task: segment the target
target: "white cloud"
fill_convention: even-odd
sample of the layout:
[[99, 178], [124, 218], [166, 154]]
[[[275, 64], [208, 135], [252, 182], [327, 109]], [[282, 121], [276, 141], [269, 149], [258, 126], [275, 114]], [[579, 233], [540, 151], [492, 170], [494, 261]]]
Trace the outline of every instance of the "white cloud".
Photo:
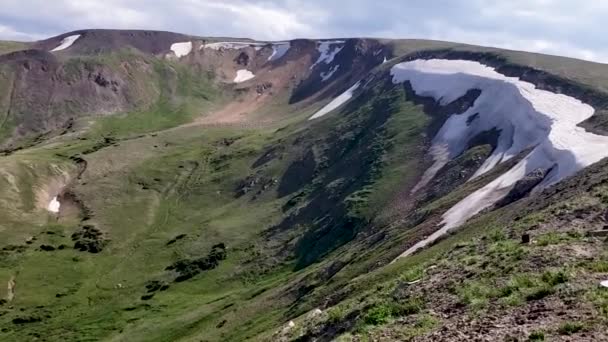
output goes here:
[[41, 39], [45, 36], [33, 34], [29, 34], [24, 32], [20, 32], [10, 27], [6, 26], [0, 24], [0, 37], [5, 40], [25, 41], [29, 41], [34, 40]]

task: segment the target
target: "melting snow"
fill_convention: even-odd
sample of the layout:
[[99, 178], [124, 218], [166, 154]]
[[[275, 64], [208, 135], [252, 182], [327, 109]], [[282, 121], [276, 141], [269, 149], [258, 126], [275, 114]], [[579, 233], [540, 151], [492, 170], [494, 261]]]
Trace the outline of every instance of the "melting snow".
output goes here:
[[360, 84], [360, 81], [353, 85], [353, 86], [337, 97], [309, 118], [309, 121], [323, 116], [337, 108], [351, 99], [355, 90], [359, 88]]
[[311, 70], [317, 65], [323, 62], [326, 64], [330, 64], [338, 53], [343, 49], [344, 45], [344, 41], [336, 40], [338, 41], [324, 41], [320, 42], [317, 48], [321, 55], [320, 55], [318, 59], [310, 68]]
[[261, 48], [267, 44], [263, 43], [251, 42], [216, 42], [202, 45], [200, 49], [207, 48], [215, 50], [230, 49], [242, 49], [248, 47], [253, 47], [257, 50], [261, 49]]
[[327, 73], [323, 73], [323, 71], [320, 75], [321, 77], [323, 82], [324, 82], [331, 78], [338, 69], [339, 69], [340, 65], [336, 65], [330, 69]]
[[240, 83], [251, 79], [255, 77], [255, 76], [251, 71], [244, 69], [242, 69], [237, 71], [237, 74], [234, 80], [234, 83]]
[[268, 61], [274, 61], [279, 59], [285, 55], [290, 48], [291, 46], [290, 42], [279, 42], [281, 43], [276, 43], [272, 44], [272, 47], [273, 51], [271, 55], [268, 59]]
[[47, 210], [54, 213], [58, 213], [60, 208], [60, 203], [57, 198], [57, 196], [55, 196], [50, 202], [47, 207]]
[[191, 52], [192, 48], [192, 42], [179, 42], [181, 43], [176, 43], [172, 44], [170, 48], [175, 54], [178, 58], [188, 55]]
[[72, 35], [62, 39], [61, 43], [58, 46], [51, 50], [51, 52], [59, 51], [64, 50], [70, 47], [80, 36], [81, 35]]
[[[433, 140], [431, 152], [434, 157], [434, 164], [424, 175], [420, 187], [451, 159], [464, 152], [470, 139], [481, 132], [496, 128], [501, 132], [495, 149], [473, 177], [486, 173], [500, 163], [510, 159], [529, 148], [533, 148], [531, 152], [510, 170], [456, 204], [443, 215], [443, 227], [433, 234], [404, 252], [401, 256], [407, 256], [443, 235], [450, 229], [458, 226], [482, 210], [491, 206], [506, 195], [514, 184], [536, 168], [552, 169], [537, 188], [546, 187], [574, 174], [581, 169], [608, 156], [608, 137], [593, 134], [576, 125], [593, 115], [595, 109], [575, 98], [538, 89], [533, 84], [500, 74], [492, 68], [473, 61], [435, 59], [431, 60], [418, 60], [397, 64], [391, 70], [394, 84], [409, 81], [417, 95], [431, 96], [444, 105], [456, 100], [472, 89], [481, 89], [481, 94], [472, 107], [462, 114], [450, 116]], [[467, 119], [476, 114], [477, 118], [468, 124]]]

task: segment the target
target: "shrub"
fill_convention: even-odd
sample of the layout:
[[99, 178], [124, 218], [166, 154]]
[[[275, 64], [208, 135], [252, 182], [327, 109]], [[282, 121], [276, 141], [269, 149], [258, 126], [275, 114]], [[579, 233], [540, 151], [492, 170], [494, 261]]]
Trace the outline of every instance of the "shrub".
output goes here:
[[529, 334], [528, 341], [544, 341], [545, 339], [545, 337], [544, 332], [540, 331], [535, 331]]
[[364, 323], [371, 325], [379, 325], [387, 323], [391, 317], [392, 313], [390, 307], [386, 305], [378, 305], [380, 306], [375, 306], [370, 309], [367, 313], [364, 318]]
[[338, 323], [342, 321], [346, 315], [346, 310], [342, 307], [334, 307], [327, 311], [328, 315], [328, 322], [334, 324]]
[[608, 273], [608, 261], [602, 260], [598, 261], [597, 261], [590, 263], [589, 268], [591, 271], [599, 273]]
[[558, 332], [562, 335], [571, 335], [576, 333], [582, 331], [584, 327], [582, 323], [576, 322], [565, 322], [558, 328]]
[[554, 291], [552, 288], [544, 286], [544, 287], [535, 288], [535, 289], [526, 296], [526, 300], [529, 301], [539, 300], [544, 298], [554, 293]]
[[391, 316], [405, 316], [414, 314], [418, 313], [424, 309], [425, 305], [424, 301], [419, 298], [413, 298], [403, 303], [395, 303], [391, 305]]
[[554, 272], [548, 271], [543, 274], [542, 279], [544, 282], [551, 286], [554, 286], [565, 283], [568, 281], [568, 275], [564, 272], [560, 271], [558, 272]]

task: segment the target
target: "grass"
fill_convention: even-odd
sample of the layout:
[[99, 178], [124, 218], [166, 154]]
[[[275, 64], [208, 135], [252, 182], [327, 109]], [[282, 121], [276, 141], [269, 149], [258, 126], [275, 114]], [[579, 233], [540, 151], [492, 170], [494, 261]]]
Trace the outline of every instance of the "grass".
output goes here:
[[[363, 339], [388, 333], [404, 340], [429, 333], [441, 324], [433, 303], [416, 289], [441, 292], [445, 288], [425, 287], [437, 271], [452, 265], [471, 277], [449, 284], [456, 298], [471, 309], [463, 314], [480, 314], [490, 306], [502, 311], [559, 294], [574, 278], [569, 267], [531, 271], [523, 267], [536, 248], [580, 240], [580, 236], [553, 233], [537, 236], [537, 244], [523, 245], [509, 234], [547, 219], [537, 212], [515, 223], [511, 219], [520, 208], [516, 204], [474, 218], [459, 231], [415, 255], [381, 268], [418, 233], [409, 226], [390, 227], [376, 226], [359, 236], [325, 235], [311, 239], [315, 243], [325, 238], [324, 250], [306, 268], [296, 269], [293, 247], [302, 237], [298, 227], [311, 226], [325, 217], [319, 213], [287, 227], [283, 241], [267, 231], [286, 217], [281, 207], [290, 199], [302, 194], [288, 213], [303, 211], [320, 188], [346, 207], [345, 217], [356, 217], [366, 224], [386, 208], [393, 196], [412, 185], [420, 174], [428, 119], [418, 107], [406, 102], [403, 93], [396, 88], [381, 94], [371, 92], [367, 98], [320, 122], [301, 122], [309, 113], [302, 111], [273, 127], [248, 130], [204, 127], [178, 127], [225, 100], [206, 72], [187, 69], [177, 63], [154, 63], [149, 85], [138, 88], [152, 104], [121, 115], [99, 118], [83, 140], [63, 139], [54, 144], [37, 146], [2, 159], [0, 186], [0, 236], [5, 243], [23, 244], [29, 234], [39, 238], [27, 248], [0, 253], [0, 282], [17, 275], [17, 296], [11, 307], [3, 306], [0, 317], [4, 340], [30, 340], [38, 335], [51, 340], [199, 340], [222, 341], [267, 340], [287, 320], [327, 303], [337, 304], [327, 310], [327, 324], [337, 326], [352, 318], [356, 327], [341, 338]], [[81, 253], [70, 248], [48, 252], [39, 251], [40, 244], [72, 246], [70, 235], [79, 228], [79, 222], [57, 222], [44, 211], [36, 210], [36, 187], [64, 170], [75, 167], [67, 157], [82, 154], [89, 166], [73, 189], [93, 212], [91, 223], [103, 230], [112, 242], [99, 254]], [[236, 198], [234, 189], [243, 179], [257, 172], [279, 179], [304, 148], [311, 147], [323, 168], [317, 168], [314, 181], [290, 197], [278, 198], [274, 188], [254, 197], [252, 193]], [[175, 275], [164, 269], [178, 260], [202, 258], [218, 242], [226, 245], [227, 256], [216, 268], [203, 271], [188, 281], [174, 283]], [[439, 216], [442, 211], [504, 170], [468, 182], [421, 208], [417, 224]], [[356, 173], [357, 183], [348, 189], [351, 167], [333, 168], [344, 156], [363, 156], [364, 172]], [[113, 65], [123, 57], [107, 56], [67, 64], [65, 72], [76, 78], [84, 62]], [[285, 146], [285, 153], [253, 171], [251, 165], [268, 147]], [[606, 291], [595, 289], [584, 298], [606, 316]], [[167, 291], [158, 291], [150, 300], [141, 300], [151, 280], [169, 283]], [[408, 288], [408, 295], [396, 300], [392, 293], [400, 283], [422, 280]], [[602, 259], [585, 266], [598, 274], [607, 271]], [[386, 120], [371, 130], [365, 125], [387, 112]], [[42, 321], [16, 325], [12, 320], [36, 316]], [[544, 333], [538, 330], [529, 335], [530, 340], [544, 340]], [[336, 145], [343, 149], [334, 159], [326, 158]], [[563, 327], [565, 334], [577, 333], [577, 326]], [[112, 143], [98, 144], [106, 137], [113, 137]], [[342, 267], [334, 275], [330, 270], [336, 265]], [[184, 237], [168, 246], [177, 235]], [[303, 247], [304, 254], [316, 252]], [[336, 141], [326, 138], [335, 133]]]
[[5, 54], [21, 50], [26, 49], [28, 44], [24, 42], [8, 41], [0, 41], [0, 54]]
[[[94, 223], [106, 232], [112, 243], [98, 256], [70, 249], [45, 253], [33, 249], [39, 244], [46, 243], [71, 245], [70, 235], [77, 227], [56, 225], [64, 237], [56, 241], [38, 240], [31, 249], [10, 264], [12, 269], [18, 269], [19, 292], [14, 306], [25, 309], [22, 314], [15, 312], [0, 318], [0, 324], [5, 325], [18, 315], [37, 314], [39, 306], [49, 307], [50, 317], [29, 326], [11, 328], [8, 339], [26, 339], [27, 333], [43, 332], [51, 339], [73, 340], [85, 336], [96, 339], [115, 334], [128, 326], [139, 340], [154, 336], [169, 339], [188, 336], [218, 323], [210, 315], [218, 310], [229, 314], [230, 310], [221, 309], [227, 302], [244, 300], [245, 294], [262, 287], [267, 287], [284, 277], [282, 267], [253, 283], [245, 284], [237, 276], [226, 277], [232, 268], [249, 258], [239, 247], [250, 243], [250, 238], [277, 214], [280, 204], [276, 201], [252, 203], [234, 201], [232, 193], [235, 184], [257, 155], [247, 152], [261, 149], [262, 138], [253, 136], [238, 141], [229, 147], [216, 147], [216, 141], [240, 132], [208, 131], [202, 141], [199, 134], [164, 135], [119, 142], [86, 155], [90, 169], [76, 190], [94, 211]], [[148, 302], [141, 303], [139, 299], [145, 292], [144, 283], [158, 275], [174, 260], [186, 256], [196, 257], [216, 242], [228, 245], [228, 259], [216, 269], [185, 283], [173, 286]], [[228, 155], [226, 169], [215, 171], [207, 162], [220, 154]], [[91, 145], [85, 142], [75, 146], [58, 147], [57, 153], [73, 153], [86, 150]], [[167, 249], [166, 242], [178, 234], [187, 234], [188, 242]], [[167, 140], [171, 146], [160, 151], [144, 142], [146, 138], [154, 145]], [[18, 183], [19, 188], [28, 189], [37, 178], [27, 178], [27, 183]], [[204, 307], [187, 319], [183, 318], [198, 307]], [[141, 182], [150, 183], [150, 190], [141, 189]], [[35, 290], [42, 281], [48, 285], [43, 290]], [[192, 169], [187, 161], [196, 161], [199, 167]], [[143, 159], [129, 157], [137, 150]], [[207, 302], [224, 297], [215, 304], [204, 306]], [[170, 321], [156, 319], [164, 316], [175, 317]], [[24, 160], [24, 156], [15, 154], [14, 159]], [[106, 168], [108, 160], [112, 160], [113, 166]], [[237, 323], [233, 321], [227, 324], [227, 329]], [[144, 308], [125, 311], [129, 307]], [[28, 175], [20, 170], [14, 174]], [[146, 148], [157, 153], [145, 153]], [[259, 330], [266, 326], [260, 322]], [[6, 274], [4, 267], [0, 275]]]
[[[158, 98], [152, 105], [120, 115], [107, 116], [99, 118], [90, 132], [90, 136], [105, 136], [110, 135], [120, 137], [163, 130], [187, 123], [207, 111], [211, 110], [214, 104], [223, 102], [223, 96], [212, 83], [212, 75], [199, 71], [188, 70], [183, 65], [164, 61], [153, 61], [154, 73], [150, 82], [157, 85], [159, 93]], [[174, 79], [168, 83], [167, 79]], [[168, 86], [174, 82], [174, 86]]]

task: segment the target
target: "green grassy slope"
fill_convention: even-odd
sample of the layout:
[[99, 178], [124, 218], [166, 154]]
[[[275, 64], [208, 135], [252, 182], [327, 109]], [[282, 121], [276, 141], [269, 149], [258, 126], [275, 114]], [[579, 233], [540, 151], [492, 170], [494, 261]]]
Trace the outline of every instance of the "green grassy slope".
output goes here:
[[24, 42], [8, 41], [0, 41], [0, 54], [4, 54], [9, 53], [16, 51], [27, 49], [29, 44]]
[[[458, 231], [417, 254], [394, 263], [389, 262], [416, 239], [429, 234], [444, 211], [506, 169], [508, 164], [472, 182], [454, 184], [448, 190], [443, 182], [434, 183], [437, 191], [424, 197], [410, 196], [409, 191], [430, 161], [424, 156], [430, 139], [428, 126], [441, 118], [429, 116], [387, 77], [388, 64], [373, 70], [377, 77], [348, 105], [320, 120], [307, 121], [312, 109], [296, 110], [274, 102], [272, 109], [290, 114], [271, 124], [248, 127], [241, 125], [183, 125], [229, 101], [232, 94], [212, 83], [208, 75], [175, 62], [152, 62], [150, 94], [157, 94], [158, 99], [129, 113], [85, 119], [79, 131], [44, 139], [0, 159], [0, 299], [0, 336], [1, 340], [123, 341], [368, 340], [449, 339], [487, 337], [488, 330], [495, 339], [559, 338], [571, 334], [578, 339], [606, 337], [608, 294], [597, 283], [608, 276], [605, 241], [584, 235], [590, 229], [601, 228], [606, 199], [606, 164], [599, 164], [572, 179], [532, 197], [474, 218]], [[57, 185], [69, 185], [72, 213], [57, 218], [43, 209]], [[100, 229], [102, 250], [95, 254], [75, 249], [75, 233], [82, 232], [85, 226]], [[475, 146], [448, 165], [459, 174], [469, 172], [490, 149], [489, 145]], [[436, 46], [431, 41], [400, 46], [399, 54]], [[542, 65], [553, 69], [553, 57], [543, 57]], [[532, 243], [520, 244], [523, 233], [532, 235]]]

